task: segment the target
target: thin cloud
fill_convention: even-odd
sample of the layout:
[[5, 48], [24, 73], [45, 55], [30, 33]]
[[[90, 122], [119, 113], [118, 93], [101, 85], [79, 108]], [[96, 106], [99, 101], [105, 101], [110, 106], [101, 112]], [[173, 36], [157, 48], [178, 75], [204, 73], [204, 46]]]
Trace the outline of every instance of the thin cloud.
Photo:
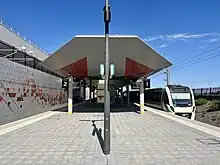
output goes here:
[[212, 39], [211, 39], [207, 42], [216, 42], [220, 40], [219, 38], [214, 38]]
[[162, 48], [167, 47], [169, 45], [163, 44], [158, 47]]
[[203, 45], [196, 47], [199, 49], [204, 49], [206, 47]]
[[185, 41], [191, 39], [195, 39], [209, 37], [219, 37], [220, 39], [220, 33], [204, 33], [196, 34], [182, 33], [178, 33], [180, 34], [164, 35], [159, 35], [146, 37], [145, 40], [146, 41], [148, 42], [158, 40], [165, 40], [165, 41], [169, 40], [167, 41], [172, 40], [170, 41], [175, 40], [183, 40]]

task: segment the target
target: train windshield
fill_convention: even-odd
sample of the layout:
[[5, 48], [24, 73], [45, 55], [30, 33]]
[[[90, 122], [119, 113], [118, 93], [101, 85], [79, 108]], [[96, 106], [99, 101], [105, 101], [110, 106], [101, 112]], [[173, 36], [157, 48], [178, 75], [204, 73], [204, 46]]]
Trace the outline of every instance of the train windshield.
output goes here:
[[172, 102], [173, 100], [173, 105], [177, 107], [184, 107], [191, 106], [192, 104], [191, 94], [189, 92], [181, 93], [171, 92]]

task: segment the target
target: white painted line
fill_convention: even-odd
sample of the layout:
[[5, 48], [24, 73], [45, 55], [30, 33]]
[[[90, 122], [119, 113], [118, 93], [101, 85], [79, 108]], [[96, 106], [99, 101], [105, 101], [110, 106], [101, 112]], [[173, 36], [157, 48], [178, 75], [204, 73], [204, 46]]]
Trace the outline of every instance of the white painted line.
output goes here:
[[[209, 134], [213, 136], [215, 136], [219, 138], [220, 138], [220, 128], [204, 123], [198, 122], [200, 121], [195, 121], [188, 119], [182, 118], [184, 117], [177, 116], [173, 114], [165, 112], [148, 107], [145, 106], [145, 110], [152, 112], [159, 115], [167, 118], [177, 122], [193, 128], [198, 130]], [[135, 103], [134, 104], [138, 106], [140, 105], [136, 103]]]
[[[31, 124], [41, 120], [49, 117], [59, 112], [55, 112], [49, 111], [50, 112], [46, 112], [42, 114], [29, 117], [30, 118], [26, 118], [23, 120], [16, 121], [2, 126], [0, 128], [0, 136], [15, 130]], [[1, 129], [2, 128], [4, 129]]]

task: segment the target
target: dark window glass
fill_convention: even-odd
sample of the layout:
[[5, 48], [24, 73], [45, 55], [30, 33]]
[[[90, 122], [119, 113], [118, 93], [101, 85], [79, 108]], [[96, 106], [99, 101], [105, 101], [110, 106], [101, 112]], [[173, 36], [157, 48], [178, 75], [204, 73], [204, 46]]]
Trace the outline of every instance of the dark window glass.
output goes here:
[[165, 104], [169, 104], [169, 102], [167, 92], [164, 92], [164, 102]]

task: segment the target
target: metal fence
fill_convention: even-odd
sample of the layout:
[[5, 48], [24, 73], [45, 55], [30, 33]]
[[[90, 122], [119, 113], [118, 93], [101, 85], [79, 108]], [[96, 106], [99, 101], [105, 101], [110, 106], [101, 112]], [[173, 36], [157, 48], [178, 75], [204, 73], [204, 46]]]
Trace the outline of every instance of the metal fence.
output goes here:
[[17, 30], [10, 25], [5, 22], [4, 21], [0, 19], [0, 25], [1, 25], [12, 32], [13, 33], [21, 38], [27, 42], [41, 51], [48, 55], [49, 53], [49, 52], [42, 48], [35, 42], [27, 37], [28, 36], [23, 35]]
[[211, 87], [209, 88], [201, 88], [193, 89], [194, 95], [197, 96], [220, 96], [220, 87]]

